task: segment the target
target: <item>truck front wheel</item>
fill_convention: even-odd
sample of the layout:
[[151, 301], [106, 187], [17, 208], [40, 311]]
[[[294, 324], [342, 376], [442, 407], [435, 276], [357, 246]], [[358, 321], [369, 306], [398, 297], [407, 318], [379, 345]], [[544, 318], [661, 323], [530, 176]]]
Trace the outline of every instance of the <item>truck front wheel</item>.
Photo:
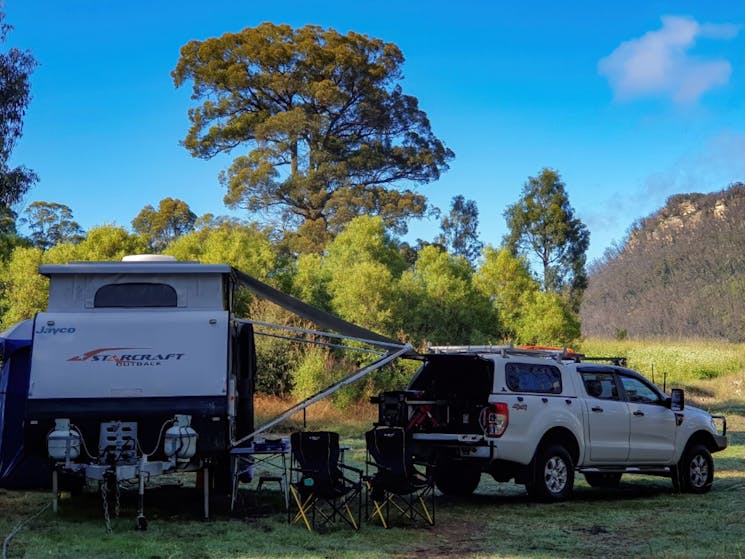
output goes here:
[[714, 475], [714, 464], [711, 454], [705, 445], [697, 444], [686, 449], [679, 463], [677, 468], [680, 481], [680, 487], [683, 492], [696, 493], [707, 493], [711, 488]]
[[562, 445], [550, 445], [539, 450], [534, 459], [532, 477], [530, 482], [525, 485], [529, 495], [533, 498], [548, 502], [556, 502], [568, 499], [572, 495], [574, 479], [574, 464], [568, 451]]
[[464, 497], [471, 495], [479, 484], [481, 476], [481, 471], [479, 467], [472, 464], [462, 462], [446, 461], [438, 464], [434, 472], [435, 483], [439, 491], [446, 495]]

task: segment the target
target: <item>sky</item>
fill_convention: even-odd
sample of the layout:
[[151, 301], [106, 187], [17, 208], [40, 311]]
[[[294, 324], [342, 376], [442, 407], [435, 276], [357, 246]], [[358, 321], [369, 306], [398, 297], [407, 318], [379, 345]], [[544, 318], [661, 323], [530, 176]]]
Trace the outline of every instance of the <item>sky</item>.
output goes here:
[[[590, 230], [589, 261], [599, 258], [612, 243], [621, 241], [632, 224], [660, 208], [671, 194], [720, 191], [745, 177], [745, 4], [742, 0], [586, 2], [574, 1], [420, 0], [286, 0], [282, 2], [163, 0], [5, 0], [6, 22], [15, 26], [5, 45], [31, 50], [40, 64], [32, 76], [32, 100], [25, 119], [24, 135], [11, 159], [34, 170], [41, 179], [15, 209], [19, 214], [36, 199], [67, 204], [84, 230], [107, 222], [127, 227], [142, 208], [169, 196], [185, 200], [196, 214], [251, 216], [226, 209], [217, 174], [229, 165], [231, 156], [194, 160], [180, 144], [189, 127], [190, 85], [175, 89], [171, 76], [182, 46], [192, 39], [203, 40], [269, 21], [298, 27], [308, 24], [361, 33], [397, 44], [405, 56], [403, 92], [417, 97], [436, 134], [457, 155], [440, 179], [417, 188], [446, 213], [458, 193], [478, 204], [481, 241], [498, 247], [506, 230], [504, 209], [518, 200], [525, 181], [547, 167], [559, 171], [576, 214]], [[404, 240], [432, 240], [440, 230], [438, 219], [413, 221]]]

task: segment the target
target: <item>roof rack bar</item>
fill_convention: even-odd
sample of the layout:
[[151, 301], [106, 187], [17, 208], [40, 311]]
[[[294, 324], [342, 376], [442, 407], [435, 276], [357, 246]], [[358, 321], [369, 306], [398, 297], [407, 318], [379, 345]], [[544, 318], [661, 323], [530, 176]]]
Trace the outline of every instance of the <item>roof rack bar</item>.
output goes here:
[[482, 345], [472, 346], [464, 345], [462, 346], [428, 346], [428, 352], [436, 354], [451, 353], [485, 354], [496, 353], [504, 357], [511, 355], [516, 355], [540, 357], [550, 357], [559, 360], [571, 360], [576, 362], [580, 362], [585, 359], [584, 354], [571, 351], [566, 348], [550, 348], [516, 347], [512, 345]]

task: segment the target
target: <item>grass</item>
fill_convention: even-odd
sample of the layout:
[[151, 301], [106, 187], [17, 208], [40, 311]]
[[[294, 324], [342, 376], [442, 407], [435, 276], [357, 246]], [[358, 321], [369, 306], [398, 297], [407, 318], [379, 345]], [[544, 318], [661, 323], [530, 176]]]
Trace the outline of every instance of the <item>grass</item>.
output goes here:
[[[673, 494], [670, 481], [663, 478], [626, 476], [618, 490], [591, 489], [579, 475], [573, 500], [553, 505], [531, 503], [521, 486], [495, 483], [485, 475], [475, 495], [468, 499], [438, 498], [436, 527], [395, 527], [386, 531], [376, 525], [366, 524], [356, 533], [342, 527], [311, 534], [299, 526], [287, 526], [285, 514], [260, 506], [236, 517], [219, 514], [209, 522], [200, 521], [200, 500], [191, 478], [166, 480], [146, 493], [146, 511], [150, 524], [145, 533], [133, 530], [136, 503], [133, 492], [123, 496], [121, 517], [112, 521], [112, 534], [105, 533], [100, 496], [91, 492], [62, 501], [59, 515], [47, 511], [18, 533], [10, 544], [8, 558], [62, 558], [237, 559], [259, 557], [362, 558], [388, 556], [404, 558], [438, 557], [517, 558], [631, 557], [638, 558], [741, 558], [745, 556], [745, 402], [740, 391], [745, 389], [745, 367], [731, 365], [742, 346], [721, 346], [723, 357], [716, 361], [723, 371], [708, 379], [685, 378], [688, 402], [728, 415], [730, 448], [715, 455], [716, 477], [713, 490], [705, 495]], [[344, 443], [351, 445], [350, 459], [359, 463], [365, 459], [361, 435], [375, 419], [375, 409], [367, 404], [344, 412], [321, 402], [308, 411], [308, 429], [332, 428], [343, 433]], [[9, 533], [15, 525], [50, 500], [47, 492], [0, 491], [0, 537]], [[282, 411], [287, 402], [261, 397], [257, 402], [257, 426]], [[693, 342], [665, 353], [666, 359], [678, 358], [696, 367], [685, 348], [705, 347]], [[267, 493], [271, 509], [279, 510], [279, 492]], [[301, 414], [283, 428], [287, 433], [302, 425]], [[616, 347], [591, 346], [593, 352], [612, 353]], [[629, 349], [643, 355], [642, 348], [627, 345]], [[184, 487], [174, 487], [173, 482], [182, 480]], [[255, 495], [250, 491], [245, 494], [250, 501]]]
[[667, 375], [667, 384], [687, 385], [700, 380], [712, 379], [724, 375], [745, 371], [745, 344], [736, 344], [706, 340], [661, 340], [651, 341], [592, 339], [583, 341], [577, 349], [587, 355], [623, 356], [628, 358], [628, 366], [640, 372], [661, 386], [663, 382], [663, 376]]

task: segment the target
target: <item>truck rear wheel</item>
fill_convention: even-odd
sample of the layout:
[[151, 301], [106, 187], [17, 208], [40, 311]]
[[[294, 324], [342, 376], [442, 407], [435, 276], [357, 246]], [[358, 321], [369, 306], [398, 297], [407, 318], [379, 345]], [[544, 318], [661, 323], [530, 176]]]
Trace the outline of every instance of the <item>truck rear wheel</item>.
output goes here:
[[534, 459], [532, 479], [526, 486], [529, 495], [536, 499], [547, 502], [556, 502], [568, 499], [572, 495], [574, 479], [574, 464], [568, 451], [562, 445], [551, 445], [539, 450]]
[[680, 481], [680, 487], [683, 492], [694, 493], [706, 493], [711, 489], [714, 475], [714, 463], [710, 452], [706, 446], [700, 444], [696, 444], [686, 449], [677, 467]]
[[434, 477], [436, 485], [439, 491], [446, 495], [464, 497], [471, 495], [477, 487], [480, 481], [481, 475], [480, 467], [462, 462], [449, 461], [440, 463], [434, 471]]

